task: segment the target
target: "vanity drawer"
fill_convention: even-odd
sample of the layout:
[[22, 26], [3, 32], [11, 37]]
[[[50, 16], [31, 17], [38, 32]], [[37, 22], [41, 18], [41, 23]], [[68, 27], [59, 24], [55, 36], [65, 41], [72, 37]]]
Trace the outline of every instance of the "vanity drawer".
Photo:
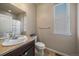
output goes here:
[[[12, 51], [4, 55], [5, 56], [23, 56], [25, 52], [30, 51], [30, 49], [32, 53], [31, 54], [31, 55], [35, 55], [34, 54], [35, 43], [34, 45], [35, 41], [32, 41], [28, 43]], [[30, 52], [28, 52], [28, 53], [29, 53]]]

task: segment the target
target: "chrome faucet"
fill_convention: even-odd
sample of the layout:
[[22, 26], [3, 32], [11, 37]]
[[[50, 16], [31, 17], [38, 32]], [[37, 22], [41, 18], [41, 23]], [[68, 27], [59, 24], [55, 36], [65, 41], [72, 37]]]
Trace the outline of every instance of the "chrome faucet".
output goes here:
[[12, 39], [16, 39], [16, 37], [15, 33], [10, 32], [9, 35], [11, 40]]

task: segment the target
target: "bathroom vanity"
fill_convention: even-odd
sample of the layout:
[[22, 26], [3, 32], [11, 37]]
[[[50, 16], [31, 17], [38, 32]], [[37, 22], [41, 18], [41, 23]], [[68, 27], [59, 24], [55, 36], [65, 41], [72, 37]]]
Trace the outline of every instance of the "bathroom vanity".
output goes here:
[[4, 46], [0, 45], [0, 55], [3, 56], [34, 56], [35, 54], [35, 43], [34, 45], [35, 41], [31, 39], [28, 39], [26, 42], [15, 45], [11, 46]]

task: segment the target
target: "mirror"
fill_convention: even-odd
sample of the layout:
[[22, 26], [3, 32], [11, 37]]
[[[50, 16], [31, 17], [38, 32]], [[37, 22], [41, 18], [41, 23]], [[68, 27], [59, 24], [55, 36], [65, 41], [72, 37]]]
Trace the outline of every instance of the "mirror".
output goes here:
[[21, 31], [22, 23], [21, 21], [23, 17], [21, 19], [19, 18], [20, 16], [14, 14], [8, 13], [10, 12], [0, 11], [0, 35], [3, 35], [5, 33], [10, 33], [11, 32], [17, 35], [20, 35], [22, 30]]
[[26, 17], [25, 11], [22, 10], [9, 3], [1, 3], [0, 6], [0, 36], [4, 34], [5, 33], [9, 33], [11, 32], [18, 35], [22, 34], [20, 33], [26, 31], [23, 29], [27, 26], [24, 26], [25, 22], [24, 21], [24, 14]]

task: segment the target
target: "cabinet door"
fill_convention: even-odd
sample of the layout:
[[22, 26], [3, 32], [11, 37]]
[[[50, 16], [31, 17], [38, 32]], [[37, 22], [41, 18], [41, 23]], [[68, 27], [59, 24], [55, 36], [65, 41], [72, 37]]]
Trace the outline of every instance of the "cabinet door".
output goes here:
[[29, 50], [25, 51], [24, 56], [34, 56], [34, 47], [31, 47]]

